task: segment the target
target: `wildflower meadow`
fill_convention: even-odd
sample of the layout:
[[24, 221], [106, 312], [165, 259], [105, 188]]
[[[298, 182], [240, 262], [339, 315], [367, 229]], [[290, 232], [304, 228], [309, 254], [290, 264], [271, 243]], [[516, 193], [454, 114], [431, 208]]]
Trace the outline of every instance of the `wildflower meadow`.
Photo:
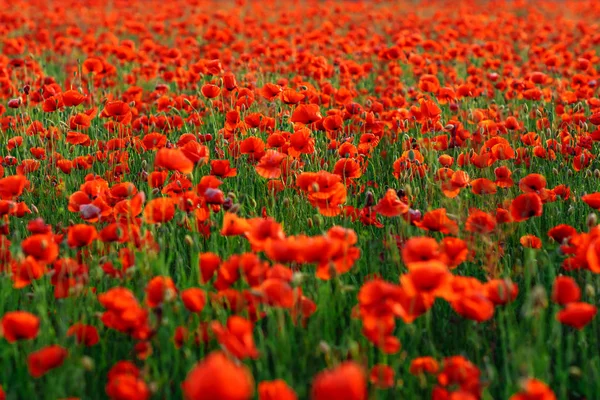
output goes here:
[[171, 0], [0, 0], [0, 399], [368, 400], [374, 399], [491, 400], [600, 400], [600, 324], [596, 314], [600, 296], [600, 158], [600, 1], [515, 1]]

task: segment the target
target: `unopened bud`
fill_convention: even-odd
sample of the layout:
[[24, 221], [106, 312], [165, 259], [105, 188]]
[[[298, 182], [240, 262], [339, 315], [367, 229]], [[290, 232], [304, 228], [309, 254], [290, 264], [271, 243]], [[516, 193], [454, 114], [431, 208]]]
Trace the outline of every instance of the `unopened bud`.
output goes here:
[[597, 225], [597, 215], [594, 213], [590, 213], [587, 217], [586, 224], [588, 228], [589, 230]]
[[85, 371], [93, 371], [95, 368], [95, 364], [94, 359], [88, 356], [83, 356], [81, 359], [81, 364]]
[[370, 207], [374, 205], [375, 203], [374, 196], [371, 190], [368, 190], [366, 193], [366, 200], [365, 207]]
[[327, 343], [325, 341], [321, 341], [318, 346], [320, 351], [327, 354], [331, 352], [331, 346]]
[[582, 376], [582, 372], [580, 368], [576, 366], [573, 366], [569, 367], [569, 375], [573, 376], [574, 377], [580, 377]]
[[540, 285], [536, 285], [532, 290], [532, 305], [535, 310], [543, 309], [548, 306], [548, 300], [547, 293], [544, 287]]
[[588, 297], [593, 298], [595, 297], [595, 290], [594, 286], [588, 283], [585, 287], [585, 292]]
[[301, 272], [294, 272], [292, 276], [291, 282], [293, 286], [300, 286], [303, 282], [305, 278], [305, 274]]

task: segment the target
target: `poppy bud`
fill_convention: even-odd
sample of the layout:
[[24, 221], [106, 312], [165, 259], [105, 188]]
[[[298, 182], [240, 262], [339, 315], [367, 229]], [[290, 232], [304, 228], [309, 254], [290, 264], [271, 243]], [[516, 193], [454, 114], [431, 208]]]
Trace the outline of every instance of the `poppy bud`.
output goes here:
[[8, 101], [7, 106], [14, 109], [19, 108], [19, 107], [22, 103], [22, 99], [19, 97], [20, 98], [15, 98]]
[[227, 211], [234, 214], [237, 214], [240, 210], [241, 207], [240, 204], [236, 203]]
[[81, 364], [84, 370], [89, 371], [93, 371], [95, 368], [95, 364], [94, 359], [88, 356], [83, 356], [81, 359]]
[[540, 285], [536, 285], [532, 290], [531, 296], [532, 302], [533, 311], [536, 313], [542, 309], [547, 308], [548, 304], [548, 297], [546, 291], [544, 287]]
[[354, 360], [360, 358], [360, 347], [353, 339], [350, 343], [350, 345], [348, 351]]
[[419, 210], [413, 209], [409, 209], [408, 215], [409, 219], [409, 222], [412, 223], [421, 221], [422, 215], [421, 211]]
[[597, 216], [595, 213], [590, 213], [587, 217], [586, 224], [589, 230], [590, 229], [591, 229], [597, 225]]
[[340, 291], [343, 293], [351, 292], [356, 290], [356, 287], [352, 285], [343, 285], [340, 287]]
[[365, 207], [369, 207], [373, 206], [375, 202], [374, 197], [374, 196], [371, 190], [368, 190], [366, 193], [366, 200]]
[[193, 240], [191, 236], [187, 235], [186, 235], [184, 239], [184, 241], [188, 246], [192, 246], [193, 244]]
[[591, 298], [595, 297], [595, 290], [594, 286], [588, 283], [585, 287], [585, 292], [587, 296]]
[[600, 170], [596, 169], [595, 169], [593, 173], [595, 178], [598, 178], [596, 179], [600, 178]]
[[308, 218], [307, 221], [307, 225], [309, 228], [313, 228], [314, 227], [314, 223], [312, 219], [310, 218]]
[[306, 275], [304, 273], [300, 272], [294, 272], [292, 276], [291, 282], [293, 286], [300, 286], [303, 282]]
[[326, 354], [329, 354], [331, 351], [331, 346], [327, 343], [324, 341], [320, 341], [319, 346], [318, 346], [320, 351]]
[[450, 131], [454, 130], [455, 129], [455, 125], [451, 124], [447, 124], [444, 128], [445, 130]]
[[288, 206], [289, 208], [290, 202], [289, 197], [288, 199], [287, 197], [283, 199], [282, 203], [283, 207], [287, 208]]
[[575, 366], [571, 366], [570, 368], [569, 366], [569, 375], [576, 377], [581, 377], [582, 373], [581, 369], [579, 367]]
[[323, 226], [324, 222], [324, 221], [323, 217], [319, 214], [316, 214], [314, 217], [314, 221], [317, 227]]

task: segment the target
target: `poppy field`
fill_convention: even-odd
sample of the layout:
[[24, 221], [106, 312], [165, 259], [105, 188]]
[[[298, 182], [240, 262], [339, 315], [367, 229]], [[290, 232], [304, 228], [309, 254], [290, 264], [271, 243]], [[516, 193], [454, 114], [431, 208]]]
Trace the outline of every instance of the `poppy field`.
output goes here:
[[600, 399], [600, 325], [596, 314], [600, 293], [600, 158], [600, 3], [593, 1], [305, 1], [288, 2], [177, 0], [51, 2], [16, 0], [0, 4], [0, 399], [364, 400], [368, 399], [509, 400]]

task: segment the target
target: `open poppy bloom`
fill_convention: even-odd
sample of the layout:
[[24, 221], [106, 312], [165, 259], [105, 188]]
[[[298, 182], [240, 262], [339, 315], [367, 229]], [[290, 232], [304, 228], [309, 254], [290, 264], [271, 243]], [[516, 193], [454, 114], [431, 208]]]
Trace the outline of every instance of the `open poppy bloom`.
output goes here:
[[38, 336], [40, 322], [38, 317], [28, 312], [22, 311], [6, 312], [1, 319], [2, 335], [8, 342], [14, 342], [20, 340], [31, 340]]
[[584, 328], [595, 316], [597, 312], [597, 307], [588, 303], [580, 302], [569, 302], [564, 309], [558, 312], [556, 317], [562, 324], [570, 326], [580, 330]]
[[263, 381], [258, 384], [258, 392], [259, 400], [296, 400], [297, 396], [293, 389], [288, 386], [285, 381], [279, 379], [272, 381]]
[[180, 172], [184, 174], [188, 174], [192, 172], [194, 168], [194, 164], [192, 160], [190, 160], [182, 150], [178, 149], [172, 149], [162, 148], [156, 153], [155, 163], [155, 167], [163, 168], [172, 171], [176, 171]]
[[49, 372], [49, 371], [62, 365], [68, 354], [67, 350], [57, 345], [53, 345], [41, 349], [28, 355], [28, 366], [30, 375], [35, 378], [39, 378]]
[[331, 370], [327, 370], [320, 373], [316, 376], [313, 382], [311, 391], [313, 399], [317, 400], [334, 399], [363, 400], [367, 400], [367, 391], [365, 374], [360, 366], [353, 362], [349, 361], [343, 363]]
[[[0, 373], [0, 399], [67, 398], [231, 400], [363, 400], [381, 398], [450, 400], [600, 398], [597, 312], [600, 266], [600, 1], [562, 1], [298, 1], [275, 8], [273, 2], [184, 0], [152, 1], [78, 1], [6, 0], [0, 7], [0, 348], [4, 369]], [[560, 337], [567, 347], [541, 345]]]
[[[245, 366], [241, 366], [229, 359], [221, 352], [213, 352], [194, 367], [189, 373], [182, 385], [185, 399], [190, 400], [207, 400], [212, 399], [235, 400], [247, 400], [252, 399], [254, 383], [251, 373]], [[230, 383], [235, 382], [235, 385]]]

